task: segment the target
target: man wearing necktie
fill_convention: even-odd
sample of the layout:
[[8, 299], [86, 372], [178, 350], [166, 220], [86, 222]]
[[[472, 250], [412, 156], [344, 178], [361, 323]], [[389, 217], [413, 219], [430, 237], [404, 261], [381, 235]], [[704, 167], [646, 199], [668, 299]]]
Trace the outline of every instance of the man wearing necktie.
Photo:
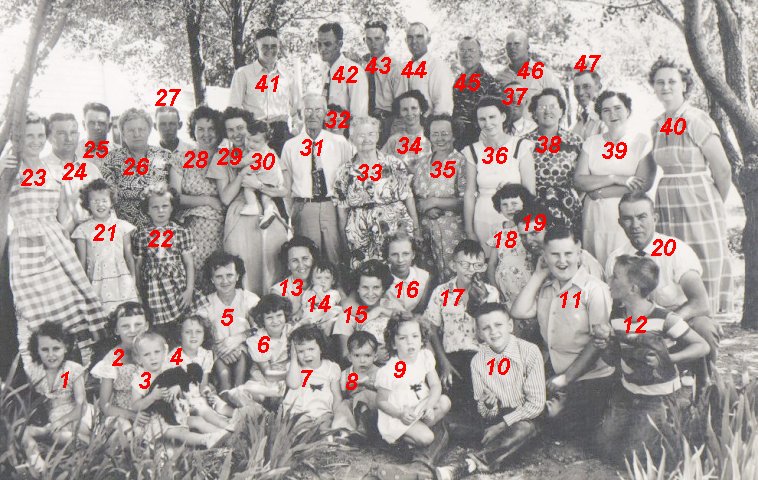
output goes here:
[[[78, 156], [76, 152], [79, 138], [78, 121], [72, 113], [54, 113], [49, 117], [50, 133], [48, 139], [52, 147], [52, 152], [42, 160], [54, 169], [56, 179], [61, 181], [69, 207], [67, 211], [66, 219], [60, 222], [64, 225], [72, 221], [71, 228], [77, 224], [82, 222], [90, 216], [88, 212], [82, 208], [79, 202], [79, 192], [84, 185], [97, 178], [102, 178], [101, 172], [94, 163]], [[98, 149], [94, 149], [91, 153], [93, 157], [97, 158]], [[66, 168], [69, 163], [74, 166]]]
[[335, 104], [350, 112], [350, 118], [368, 115], [369, 98], [368, 91], [368, 80], [364, 70], [361, 66], [344, 56], [341, 51], [343, 43], [343, 29], [339, 23], [325, 23], [318, 28], [318, 49], [322, 59], [325, 63], [322, 75], [323, 94], [328, 104]]
[[[369, 83], [369, 102], [368, 113], [381, 121], [382, 127], [377, 145], [384, 145], [391, 134], [394, 119], [392, 115], [392, 104], [395, 98], [404, 92], [404, 84], [400, 75], [402, 66], [397, 58], [388, 54], [385, 49], [389, 39], [387, 32], [388, 28], [385, 22], [379, 20], [367, 21], [364, 27], [364, 39], [369, 52], [361, 57], [360, 62], [366, 73]], [[402, 122], [398, 120], [398, 129]]]
[[585, 140], [589, 137], [603, 132], [607, 129], [594, 110], [595, 101], [598, 95], [602, 90], [601, 77], [597, 72], [587, 70], [576, 73], [573, 82], [574, 93], [579, 105], [576, 122], [571, 128], [571, 132], [576, 134]]
[[330, 262], [338, 264], [340, 260], [340, 239], [336, 206], [332, 201], [333, 185], [338, 170], [342, 164], [351, 160], [352, 152], [350, 145], [343, 136], [334, 134], [322, 128], [327, 108], [326, 99], [318, 93], [308, 93], [302, 99], [305, 126], [302, 132], [284, 144], [281, 160], [281, 165], [289, 198], [292, 203], [292, 223], [295, 234], [305, 236], [311, 239]]
[[680, 239], [668, 236], [655, 231], [655, 226], [658, 219], [653, 206], [653, 201], [643, 192], [632, 192], [624, 195], [619, 202], [619, 223], [628, 237], [629, 242], [610, 253], [606, 266], [606, 277], [612, 275], [616, 259], [621, 255], [649, 256], [659, 268], [658, 286], [651, 295], [651, 299], [658, 305], [681, 316], [710, 346], [710, 352], [707, 358], [684, 367], [692, 370], [700, 387], [708, 381], [710, 368], [713, 368], [718, 350], [719, 334], [719, 327], [711, 317], [710, 305], [707, 292], [701, 276], [703, 271], [699, 258], [692, 248]]

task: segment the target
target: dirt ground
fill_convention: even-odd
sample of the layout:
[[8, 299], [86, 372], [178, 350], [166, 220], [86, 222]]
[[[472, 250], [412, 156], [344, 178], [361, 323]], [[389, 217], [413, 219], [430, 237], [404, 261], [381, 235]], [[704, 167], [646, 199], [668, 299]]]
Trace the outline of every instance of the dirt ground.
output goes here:
[[[514, 459], [511, 466], [507, 471], [496, 474], [475, 476], [469, 478], [483, 480], [538, 480], [549, 479], [572, 480], [604, 480], [625, 477], [626, 473], [604, 463], [585, 450], [584, 439], [565, 441], [557, 441], [544, 436], [518, 458]], [[758, 342], [758, 332], [747, 332], [739, 328], [738, 317], [732, 316], [718, 319], [724, 330], [718, 362], [718, 366], [721, 372], [731, 374], [737, 384], [742, 384], [743, 372], [748, 372], [751, 378], [758, 375], [758, 352], [754, 349]], [[349, 451], [330, 452], [309, 462], [320, 475], [321, 479], [361, 479], [376, 465], [397, 462], [396, 458], [387, 453], [374, 451], [369, 453], [364, 450], [353, 449]], [[456, 446], [444, 456], [442, 463], [446, 463], [462, 457], [467, 450]], [[298, 478], [317, 478], [298, 471]]]

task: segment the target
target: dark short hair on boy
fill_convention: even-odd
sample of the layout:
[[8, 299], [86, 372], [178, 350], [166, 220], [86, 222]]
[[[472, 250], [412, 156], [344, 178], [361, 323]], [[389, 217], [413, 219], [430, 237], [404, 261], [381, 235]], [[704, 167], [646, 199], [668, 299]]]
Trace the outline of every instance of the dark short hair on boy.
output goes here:
[[369, 332], [365, 331], [356, 331], [348, 337], [347, 343], [348, 351], [351, 352], [359, 348], [369, 345], [371, 349], [374, 353], [377, 352], [379, 343], [375, 336]]
[[571, 239], [575, 243], [580, 243], [581, 239], [578, 234], [575, 230], [565, 225], [561, 224], [557, 224], [551, 228], [546, 231], [544, 239], [545, 246], [548, 242], [555, 240], [566, 239]]
[[260, 300], [256, 306], [250, 309], [248, 316], [252, 318], [256, 326], [262, 329], [265, 329], [264, 319], [265, 315], [281, 311], [284, 312], [285, 318], [285, 322], [289, 323], [291, 320], [293, 308], [290, 300], [277, 294], [265, 294]]
[[479, 316], [487, 314], [497, 311], [504, 313], [510, 320], [511, 317], [506, 305], [502, 303], [498, 302], [484, 302], [469, 309], [469, 314], [476, 318]]
[[480, 255], [484, 255], [484, 251], [479, 242], [471, 239], [464, 239], [459, 242], [455, 247], [453, 253], [454, 258], [458, 253], [463, 253], [464, 255], [469, 256], [476, 257]]

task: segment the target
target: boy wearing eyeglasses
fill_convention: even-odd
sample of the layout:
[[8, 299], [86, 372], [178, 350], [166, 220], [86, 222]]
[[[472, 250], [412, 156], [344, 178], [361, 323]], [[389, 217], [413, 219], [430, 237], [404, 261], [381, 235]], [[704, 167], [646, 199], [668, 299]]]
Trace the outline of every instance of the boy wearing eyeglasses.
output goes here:
[[500, 298], [497, 289], [483, 280], [487, 266], [485, 254], [479, 242], [469, 239], [465, 239], [458, 243], [453, 252], [454, 261], [452, 267], [456, 276], [436, 287], [432, 294], [425, 312], [425, 316], [431, 329], [431, 341], [440, 371], [440, 378], [452, 402], [454, 411], [467, 413], [476, 412], [476, 405], [474, 401], [470, 367], [471, 360], [478, 350], [479, 342], [476, 333], [476, 320], [469, 314], [469, 309], [487, 302], [498, 302]]

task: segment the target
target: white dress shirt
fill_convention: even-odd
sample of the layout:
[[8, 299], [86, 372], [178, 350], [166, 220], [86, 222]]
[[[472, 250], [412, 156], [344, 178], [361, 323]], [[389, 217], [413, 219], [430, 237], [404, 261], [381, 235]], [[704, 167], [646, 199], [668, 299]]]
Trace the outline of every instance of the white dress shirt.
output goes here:
[[[229, 106], [242, 108], [253, 113], [256, 119], [267, 121], [286, 121], [300, 110], [301, 94], [298, 81], [287, 69], [278, 62], [270, 73], [257, 61], [240, 68], [234, 74], [230, 88]], [[262, 92], [255, 87], [264, 74], [267, 75], [266, 82], [267, 88]], [[277, 76], [279, 77], [274, 92], [274, 83], [272, 79]]]
[[[300, 151], [306, 151], [302, 141], [309, 137], [305, 128], [299, 134], [285, 143], [283, 149], [281, 159], [281, 166], [283, 171], [287, 171], [292, 179], [291, 196], [295, 198], [312, 198], [311, 156], [302, 156]], [[345, 162], [350, 162], [352, 157], [352, 149], [349, 143], [343, 136], [334, 134], [322, 128], [318, 136], [313, 142], [312, 151], [317, 153], [318, 147], [314, 144], [323, 139], [321, 155], [316, 158], [318, 164], [323, 169], [326, 182], [327, 196], [333, 196], [333, 187], [339, 167]]]
[[[448, 64], [438, 57], [430, 55], [428, 52], [413, 63], [411, 67], [411, 72], [415, 72], [422, 62], [426, 62], [425, 67], [426, 75], [422, 78], [413, 74], [410, 78], [401, 75], [401, 77], [405, 85], [404, 91], [411, 90], [420, 90], [430, 104], [430, 114], [441, 114], [446, 113], [452, 115], [454, 105], [453, 100], [453, 90], [454, 78], [451, 70]], [[409, 59], [397, 66], [402, 71], [409, 61]]]
[[[369, 100], [368, 91], [368, 80], [364, 68], [346, 57], [341, 53], [337, 60], [330, 66], [324, 63], [322, 73], [322, 84], [324, 87], [323, 95], [327, 98], [327, 103], [332, 104], [336, 104], [344, 109], [349, 111], [351, 117], [367, 116]], [[339, 82], [333, 80], [333, 77], [340, 67], [344, 67], [341, 75], [346, 79]], [[350, 66], [358, 69], [357, 75], [353, 76], [354, 68], [351, 72]], [[353, 78], [357, 81], [354, 83], [347, 83], [348, 78]]]

